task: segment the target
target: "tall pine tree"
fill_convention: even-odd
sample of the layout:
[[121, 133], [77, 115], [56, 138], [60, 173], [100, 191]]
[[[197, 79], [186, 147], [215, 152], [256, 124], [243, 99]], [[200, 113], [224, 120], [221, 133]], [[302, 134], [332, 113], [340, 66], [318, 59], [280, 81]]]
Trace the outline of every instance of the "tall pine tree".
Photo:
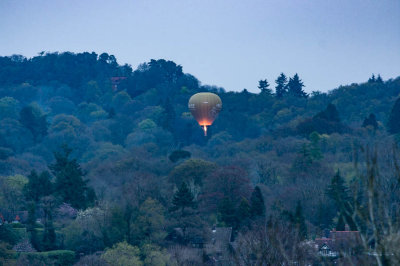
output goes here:
[[287, 85], [288, 91], [288, 93], [297, 97], [302, 97], [306, 98], [308, 97], [307, 93], [305, 93], [303, 89], [304, 85], [302, 81], [299, 77], [297, 73], [292, 77], [294, 78], [290, 78]]
[[265, 206], [262, 194], [260, 188], [257, 186], [256, 186], [253, 191], [250, 199], [251, 213], [252, 216], [255, 217], [264, 217], [265, 215]]
[[175, 211], [180, 210], [181, 214], [181, 216], [185, 216], [185, 211], [184, 213], [185, 208], [195, 208], [196, 206], [196, 202], [194, 201], [194, 197], [191, 191], [188, 187], [185, 182], [182, 182], [181, 186], [180, 187], [176, 193], [174, 194], [172, 202], [173, 206], [172, 205], [171, 211]]
[[277, 98], [282, 98], [287, 92], [287, 78], [285, 74], [283, 73], [281, 73], [279, 77], [275, 80], [276, 85], [275, 90], [275, 94]]
[[71, 204], [75, 208], [79, 209], [83, 209], [91, 205], [95, 199], [95, 195], [93, 190], [86, 185], [88, 181], [83, 179], [85, 174], [76, 159], [70, 159], [69, 157], [72, 151], [71, 149], [64, 145], [61, 152], [54, 153], [56, 161], [54, 164], [49, 166], [53, 173], [55, 177], [55, 191], [56, 195], [60, 197], [63, 202]]

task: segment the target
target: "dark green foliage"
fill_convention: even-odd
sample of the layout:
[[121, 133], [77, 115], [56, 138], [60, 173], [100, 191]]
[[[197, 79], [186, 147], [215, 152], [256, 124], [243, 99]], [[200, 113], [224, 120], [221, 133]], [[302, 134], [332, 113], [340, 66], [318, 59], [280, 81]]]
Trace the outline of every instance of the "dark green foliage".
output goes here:
[[337, 225], [336, 226], [336, 230], [339, 231], [345, 231], [345, 222], [342, 214], [341, 213], [338, 219]]
[[40, 110], [37, 109], [32, 106], [25, 106], [20, 112], [20, 123], [28, 129], [29, 129], [33, 136], [35, 142], [39, 141], [40, 140], [46, 135], [47, 135], [47, 126], [46, 115], [43, 115]]
[[315, 160], [319, 160], [323, 158], [320, 147], [320, 135], [316, 132], [312, 132], [309, 137], [309, 138], [311, 142], [309, 146], [310, 146], [310, 154], [312, 159]]
[[307, 227], [305, 222], [305, 218], [303, 213], [303, 209], [301, 204], [299, 200], [297, 203], [295, 212], [294, 217], [294, 222], [298, 231], [300, 239], [303, 240], [307, 239]]
[[173, 206], [172, 205], [171, 211], [175, 211], [180, 210], [182, 216], [184, 216], [184, 209], [187, 208], [195, 208], [196, 206], [196, 202], [194, 201], [194, 197], [192, 193], [184, 181], [181, 185], [180, 187], [176, 193], [174, 194], [172, 202]]
[[313, 117], [316, 119], [322, 119], [327, 121], [330, 122], [340, 123], [340, 119], [339, 114], [336, 108], [336, 106], [331, 103], [330, 103], [325, 110], [318, 113], [318, 114]]
[[297, 132], [303, 135], [308, 135], [315, 131], [321, 134], [331, 134], [336, 132], [338, 133], [342, 133], [346, 131], [346, 127], [341, 123], [338, 112], [334, 104], [329, 104], [326, 109], [320, 112], [313, 117], [305, 120], [301, 122], [297, 125]]
[[91, 205], [94, 199], [93, 191], [89, 191], [87, 186], [87, 182], [83, 178], [85, 174], [76, 159], [70, 159], [69, 157], [72, 150], [65, 146], [64, 145], [61, 152], [55, 152], [54, 154], [56, 161], [55, 163], [49, 166], [53, 173], [55, 177], [55, 193], [60, 197], [63, 202], [71, 204], [75, 208], [81, 209]]
[[287, 78], [284, 73], [281, 73], [279, 77], [275, 80], [276, 85], [275, 90], [275, 94], [277, 98], [282, 98], [287, 92]]
[[297, 73], [292, 77], [294, 78], [289, 78], [289, 80], [287, 84], [287, 90], [289, 94], [294, 96], [297, 97], [302, 97], [306, 98], [308, 97], [307, 93], [303, 90], [304, 85]]
[[370, 126], [371, 127], [375, 130], [378, 128], [378, 124], [376, 118], [377, 117], [373, 114], [370, 114], [369, 117], [365, 118], [363, 122], [362, 127], [366, 127]]
[[238, 220], [238, 218], [236, 215], [236, 211], [234, 203], [227, 197], [226, 197], [221, 200], [221, 201], [218, 207], [218, 214], [219, 221], [223, 223], [225, 227], [226, 226], [231, 227], [235, 227]]
[[376, 82], [376, 79], [374, 74], [372, 74], [372, 76], [368, 79], [368, 83], [372, 83]]
[[271, 94], [271, 89], [269, 88], [269, 84], [267, 80], [266, 79], [264, 80], [260, 80], [259, 83], [258, 87], [261, 91], [261, 93], [266, 93]]
[[251, 207], [247, 199], [243, 197], [239, 204], [239, 205], [236, 211], [236, 215], [239, 225], [248, 225], [249, 221], [248, 221], [251, 216]]
[[73, 251], [67, 250], [53, 250], [55, 251], [39, 252], [34, 252], [22, 253], [20, 256], [19, 260], [21, 261], [25, 261], [31, 265], [44, 265], [67, 266], [72, 265], [75, 261], [75, 254]]
[[28, 214], [28, 218], [26, 226], [26, 231], [27, 231], [30, 242], [32, 245], [36, 250], [40, 250], [41, 248], [41, 243], [38, 236], [36, 229], [36, 204], [33, 202], [31, 202], [27, 204]]
[[183, 150], [175, 150], [168, 157], [170, 161], [174, 163], [182, 159], [189, 158], [191, 157], [191, 153], [187, 151]]
[[395, 103], [391, 111], [389, 118], [388, 125], [388, 129], [389, 133], [394, 134], [400, 133], [400, 98], [398, 98]]
[[50, 175], [47, 171], [43, 171], [40, 175], [37, 174], [35, 170], [32, 170], [30, 174], [31, 175], [28, 175], [29, 182], [25, 185], [24, 192], [26, 198], [29, 202], [31, 200], [37, 203], [39, 202], [39, 201], [42, 197], [50, 195], [53, 191], [53, 185], [50, 180], [51, 179]]
[[252, 216], [255, 217], [264, 217], [265, 215], [265, 206], [264, 201], [260, 188], [257, 186], [256, 186], [253, 191], [251, 195], [250, 201], [251, 211], [250, 211]]
[[350, 227], [351, 230], [358, 230], [351, 216], [353, 208], [353, 203], [351, 198], [349, 195], [349, 190], [346, 185], [345, 181], [341, 176], [339, 171], [337, 171], [326, 191], [327, 194], [335, 203], [338, 211], [342, 214], [345, 221]]
[[10, 224], [3, 224], [1, 225], [0, 226], [0, 240], [10, 244], [12, 245], [16, 244], [18, 240], [18, 236], [13, 229], [12, 225]]

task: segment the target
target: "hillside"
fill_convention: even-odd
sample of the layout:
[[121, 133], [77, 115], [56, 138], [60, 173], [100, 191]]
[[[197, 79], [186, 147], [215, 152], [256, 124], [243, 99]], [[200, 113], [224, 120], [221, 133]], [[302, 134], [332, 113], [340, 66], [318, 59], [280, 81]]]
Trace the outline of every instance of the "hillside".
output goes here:
[[[367, 202], [369, 175], [376, 170], [376, 195], [385, 195], [381, 203], [398, 211], [400, 206], [398, 170], [394, 166], [398, 161], [397, 136], [388, 133], [388, 124], [396, 101], [400, 95], [400, 77], [384, 81], [375, 77], [364, 83], [341, 86], [326, 93], [313, 92], [306, 97], [288, 91], [279, 98], [275, 93], [275, 81], [269, 81], [270, 85], [259, 93], [233, 92], [214, 86], [204, 85], [192, 75], [184, 72], [181, 65], [161, 59], [144, 63], [134, 70], [128, 65], [119, 65], [115, 57], [107, 54], [83, 53], [45, 53], [29, 59], [22, 56], [0, 57], [0, 192], [0, 212], [5, 220], [12, 221], [17, 213], [43, 220], [44, 235], [50, 232], [55, 236], [31, 243], [36, 250], [66, 249], [87, 255], [110, 248], [123, 241], [138, 253], [137, 257], [144, 261], [152, 256], [167, 260], [178, 257], [199, 266], [204, 258], [194, 255], [193, 244], [214, 225], [233, 228], [234, 236], [239, 243], [258, 230], [257, 222], [268, 220], [278, 238], [283, 237], [286, 225], [293, 249], [302, 250], [301, 240], [319, 238], [326, 229], [335, 229], [342, 218], [350, 228], [369, 235], [373, 223], [363, 216], [351, 217], [350, 213]], [[222, 110], [206, 137], [188, 110], [187, 103], [191, 95], [205, 91], [217, 93], [223, 101]], [[178, 194], [190, 193], [193, 198], [189, 203], [177, 200]], [[23, 223], [29, 233], [36, 230], [27, 217]], [[185, 256], [172, 248], [179, 245], [192, 255]], [[38, 193], [40, 184], [48, 184], [48, 191]], [[245, 256], [249, 251], [238, 247], [235, 253]], [[176, 236], [176, 228], [184, 228], [182, 235]], [[399, 214], [394, 211], [388, 214], [392, 220]], [[68, 194], [72, 186], [76, 193], [76, 197]], [[337, 186], [338, 175], [344, 183]], [[383, 234], [380, 241], [389, 241]]]

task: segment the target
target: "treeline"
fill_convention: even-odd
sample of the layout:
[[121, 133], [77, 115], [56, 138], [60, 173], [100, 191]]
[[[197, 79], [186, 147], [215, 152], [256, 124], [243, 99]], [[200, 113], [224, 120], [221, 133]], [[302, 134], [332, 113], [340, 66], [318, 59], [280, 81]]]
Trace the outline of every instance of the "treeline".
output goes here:
[[[373, 76], [365, 83], [342, 86], [326, 93], [319, 92], [305, 93], [305, 85], [298, 74], [288, 78], [283, 72], [275, 81], [274, 89], [265, 78], [254, 84], [260, 89], [259, 93], [226, 91], [222, 88], [202, 84], [192, 75], [183, 72], [183, 68], [172, 61], [152, 60], [134, 70], [128, 65], [120, 66], [113, 55], [89, 53], [43, 53], [30, 59], [20, 56], [0, 57], [0, 212], [4, 221], [12, 221], [19, 217], [20, 222], [0, 226], [0, 257], [22, 264], [41, 262], [49, 265], [63, 259], [69, 263], [106, 265], [118, 260], [121, 265], [203, 265], [212, 261], [217, 255], [200, 247], [209, 244], [213, 228], [232, 228], [230, 261], [275, 264], [279, 262], [320, 262], [318, 257], [303, 242], [322, 236], [327, 229], [342, 229], [347, 226], [362, 233], [368, 241], [352, 258], [371, 263], [361, 254], [373, 245], [378, 255], [395, 246], [396, 212], [399, 206], [397, 168], [400, 125], [400, 78], [386, 80]], [[218, 93], [223, 103], [222, 111], [205, 138], [201, 129], [188, 111], [187, 102], [191, 95], [203, 91]], [[385, 215], [375, 208], [390, 206]], [[377, 218], [371, 222], [370, 209]], [[376, 203], [369, 205], [372, 194]]]

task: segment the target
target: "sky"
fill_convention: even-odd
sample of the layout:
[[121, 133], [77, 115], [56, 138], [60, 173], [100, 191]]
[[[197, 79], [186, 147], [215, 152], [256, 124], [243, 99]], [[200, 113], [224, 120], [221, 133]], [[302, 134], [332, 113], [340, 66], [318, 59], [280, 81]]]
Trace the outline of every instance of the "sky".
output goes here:
[[327, 91], [342, 85], [366, 81], [373, 73], [380, 74], [384, 80], [400, 76], [400, 0], [114, 0], [0, 0], [0, 56], [19, 54], [29, 57], [36, 56], [40, 51], [52, 52], [59, 51], [108, 53], [115, 55], [120, 64], [128, 63], [135, 69], [138, 65], [151, 59], [167, 59], [183, 66], [184, 72], [192, 74], [204, 84], [220, 86], [230, 91], [240, 91], [245, 88], [252, 92], [258, 92], [257, 86], [260, 79], [267, 79], [273, 87], [274, 81], [281, 72], [289, 76], [298, 73], [306, 86], [305, 91]]

